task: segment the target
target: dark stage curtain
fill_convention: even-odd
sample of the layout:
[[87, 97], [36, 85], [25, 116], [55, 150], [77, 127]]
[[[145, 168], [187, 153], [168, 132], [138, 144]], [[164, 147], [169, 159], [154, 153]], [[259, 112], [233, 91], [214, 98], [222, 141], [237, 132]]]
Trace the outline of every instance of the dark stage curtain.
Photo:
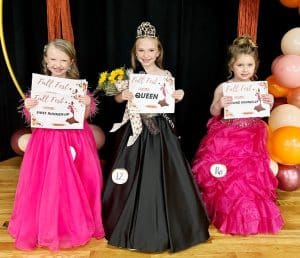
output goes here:
[[[91, 91], [95, 88], [97, 83], [99, 72], [130, 64], [130, 51], [135, 38], [136, 28], [142, 21], [149, 21], [156, 26], [159, 35], [164, 47], [165, 57], [164, 66], [176, 77], [176, 87], [184, 89], [185, 97], [181, 103], [177, 104], [176, 111], [177, 126], [180, 134], [183, 149], [188, 159], [191, 160], [200, 140], [206, 132], [206, 123], [209, 116], [209, 108], [212, 98], [213, 91], [217, 84], [226, 79], [226, 52], [228, 46], [237, 35], [238, 0], [220, 0], [216, 1], [198, 0], [91, 0], [70, 0], [72, 21], [81, 77], [88, 79]], [[46, 0], [33, 1], [29, 0], [4, 0], [3, 13], [4, 32], [9, 56], [15, 74], [24, 92], [29, 91], [32, 72], [40, 72], [40, 68], [43, 46], [47, 41], [47, 31]], [[260, 79], [265, 79], [270, 73], [271, 63], [275, 57], [281, 54], [280, 45], [281, 38], [289, 29], [299, 26], [299, 15], [296, 9], [287, 8], [281, 5], [279, 1], [269, 0], [261, 0], [258, 35], [257, 39], [260, 51], [261, 65], [259, 72]], [[24, 120], [17, 110], [21, 99], [10, 78], [0, 51], [0, 118], [1, 122], [0, 151], [0, 161], [14, 155], [9, 142], [14, 131], [25, 125]], [[124, 105], [115, 103], [112, 98], [99, 96], [100, 101], [98, 114], [91, 122], [100, 126], [105, 132], [107, 141], [100, 154], [105, 158], [109, 158], [114, 139], [108, 131], [114, 122], [119, 122], [122, 117]]]

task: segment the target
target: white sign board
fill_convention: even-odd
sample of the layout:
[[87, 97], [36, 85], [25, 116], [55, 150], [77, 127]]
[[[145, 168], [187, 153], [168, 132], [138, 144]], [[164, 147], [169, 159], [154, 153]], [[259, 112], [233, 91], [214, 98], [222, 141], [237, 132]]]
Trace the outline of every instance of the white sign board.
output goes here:
[[163, 76], [144, 74], [130, 74], [129, 83], [129, 91], [133, 93], [134, 99], [128, 102], [129, 111], [132, 113], [174, 113], [175, 107], [175, 100], [172, 96], [175, 90], [175, 78], [168, 76]]
[[36, 128], [63, 129], [82, 129], [83, 125], [85, 109], [85, 105], [78, 101], [78, 96], [82, 96], [86, 95], [87, 89], [87, 80], [79, 80], [62, 78], [37, 74], [32, 74], [31, 97], [38, 100], [38, 104], [34, 107], [30, 109], [31, 117], [31, 127]]
[[224, 118], [227, 119], [236, 118], [259, 117], [266, 117], [270, 116], [270, 105], [262, 101], [261, 95], [268, 94], [268, 86], [267, 81], [252, 81], [250, 82], [233, 82], [223, 83], [223, 96], [232, 96], [232, 104], [224, 108]]

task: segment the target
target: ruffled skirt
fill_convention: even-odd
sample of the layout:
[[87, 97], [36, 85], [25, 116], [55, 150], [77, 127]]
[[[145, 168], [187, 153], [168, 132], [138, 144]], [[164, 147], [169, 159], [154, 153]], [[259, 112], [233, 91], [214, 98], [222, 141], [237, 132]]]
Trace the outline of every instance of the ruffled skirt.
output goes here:
[[193, 161], [192, 167], [197, 184], [202, 192], [202, 196], [213, 224], [223, 233], [238, 234], [244, 235], [262, 233], [275, 233], [279, 231], [283, 225], [283, 220], [281, 216], [280, 211], [276, 204], [276, 197], [277, 179], [272, 172], [270, 168], [270, 159], [266, 149], [267, 128], [264, 122], [259, 119], [253, 118], [244, 119], [224, 120], [219, 117], [212, 117], [208, 123], [208, 132], [200, 144]]

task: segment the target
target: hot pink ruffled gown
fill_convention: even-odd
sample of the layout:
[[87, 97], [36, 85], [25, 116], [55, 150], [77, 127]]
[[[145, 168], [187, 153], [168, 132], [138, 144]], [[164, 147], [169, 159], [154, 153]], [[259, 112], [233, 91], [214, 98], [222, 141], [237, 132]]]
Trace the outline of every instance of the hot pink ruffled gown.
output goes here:
[[[258, 118], [251, 118], [224, 120], [221, 116], [211, 118], [208, 123], [208, 132], [201, 142], [193, 160], [192, 167], [195, 179], [202, 193], [203, 200], [207, 208], [208, 214], [214, 226], [224, 233], [245, 235], [263, 233], [276, 233], [283, 227], [283, 220], [279, 209], [276, 204], [276, 197], [277, 179], [272, 172], [270, 168], [270, 159], [268, 154], [266, 145], [267, 133], [267, 128], [264, 122]], [[218, 174], [211, 166], [214, 164], [220, 164], [225, 165], [226, 170], [221, 169]]]
[[15, 244], [18, 249], [30, 250], [38, 246], [44, 246], [52, 250], [57, 250], [61, 248], [68, 248], [85, 244], [93, 237], [98, 238], [104, 237], [101, 215], [102, 172], [93, 134], [87, 122], [84, 122], [84, 129], [58, 130], [54, 129], [34, 129], [23, 158], [16, 193], [14, 207], [8, 229], [9, 233], [15, 238]]

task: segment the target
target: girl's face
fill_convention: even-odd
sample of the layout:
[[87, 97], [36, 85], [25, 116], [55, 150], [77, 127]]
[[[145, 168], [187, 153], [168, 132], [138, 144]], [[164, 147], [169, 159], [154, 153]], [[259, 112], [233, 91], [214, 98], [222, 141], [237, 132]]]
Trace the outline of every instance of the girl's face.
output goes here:
[[153, 38], [149, 38], [145, 37], [146, 38], [141, 38], [137, 39], [136, 44], [136, 54], [137, 60], [141, 63], [144, 68], [153, 66], [154, 65], [157, 58], [160, 54], [158, 47], [157, 39]]
[[255, 60], [253, 56], [246, 54], [241, 54], [232, 65], [232, 71], [234, 75], [233, 80], [238, 81], [249, 81], [254, 76], [255, 70]]
[[46, 53], [45, 57], [45, 61], [47, 65], [48, 70], [50, 71], [52, 76], [61, 77], [66, 77], [66, 74], [70, 67], [72, 63], [72, 61], [68, 55], [54, 46], [49, 46]]

